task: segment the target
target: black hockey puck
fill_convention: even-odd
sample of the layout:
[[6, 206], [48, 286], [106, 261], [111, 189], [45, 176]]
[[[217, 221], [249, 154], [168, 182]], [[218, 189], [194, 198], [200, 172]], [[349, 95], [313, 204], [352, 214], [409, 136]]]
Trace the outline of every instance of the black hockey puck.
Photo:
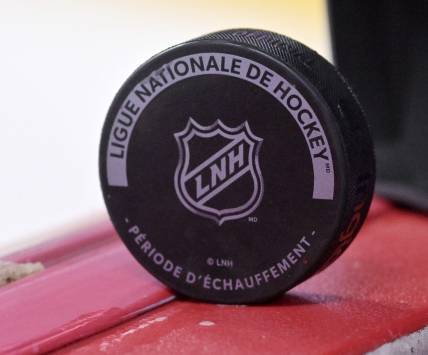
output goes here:
[[271, 32], [242, 29], [213, 33], [171, 48], [150, 59], [135, 71], [122, 87], [111, 105], [103, 130], [100, 151], [100, 171], [103, 194], [112, 222], [123, 241], [137, 260], [157, 278], [179, 293], [197, 299], [226, 303], [244, 303], [264, 301], [293, 287], [335, 260], [352, 241], [365, 219], [372, 197], [375, 174], [372, 144], [363, 112], [347, 83], [334, 67], [316, 53], [298, 42]]

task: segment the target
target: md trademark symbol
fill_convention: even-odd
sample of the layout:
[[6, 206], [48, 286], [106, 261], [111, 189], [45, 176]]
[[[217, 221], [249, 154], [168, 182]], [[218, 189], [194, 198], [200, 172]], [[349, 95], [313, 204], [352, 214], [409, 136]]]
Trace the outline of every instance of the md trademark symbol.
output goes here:
[[257, 223], [258, 221], [258, 217], [254, 216], [250, 216], [249, 218], [248, 216], [248, 221], [251, 223]]

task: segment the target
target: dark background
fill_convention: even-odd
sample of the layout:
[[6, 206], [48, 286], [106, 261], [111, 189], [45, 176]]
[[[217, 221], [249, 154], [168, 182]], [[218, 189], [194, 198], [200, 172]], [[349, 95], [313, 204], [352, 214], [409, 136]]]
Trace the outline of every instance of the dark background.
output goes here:
[[329, 9], [334, 61], [356, 92], [366, 112], [375, 141], [377, 162], [377, 192], [396, 201], [408, 206], [428, 211], [428, 2], [420, 0], [412, 1], [375, 1], [369, 2], [352, 0], [348, 1], [330, 0]]

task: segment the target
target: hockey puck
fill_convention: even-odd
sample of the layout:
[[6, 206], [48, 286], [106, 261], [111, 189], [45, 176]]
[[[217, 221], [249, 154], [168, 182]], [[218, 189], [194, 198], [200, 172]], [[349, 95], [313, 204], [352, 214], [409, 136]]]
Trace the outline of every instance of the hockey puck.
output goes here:
[[355, 237], [365, 218], [372, 198], [375, 174], [372, 142], [362, 109], [347, 83], [334, 67], [315, 52], [288, 37], [264, 31], [241, 29], [213, 33], [168, 49], [149, 60], [137, 69], [120, 89], [111, 106], [104, 125], [100, 148], [100, 172], [103, 195], [112, 221], [120, 237], [138, 262], [157, 278], [180, 294], [207, 301], [226, 303], [245, 303], [265, 301], [291, 288], [327, 266], [341, 254]]

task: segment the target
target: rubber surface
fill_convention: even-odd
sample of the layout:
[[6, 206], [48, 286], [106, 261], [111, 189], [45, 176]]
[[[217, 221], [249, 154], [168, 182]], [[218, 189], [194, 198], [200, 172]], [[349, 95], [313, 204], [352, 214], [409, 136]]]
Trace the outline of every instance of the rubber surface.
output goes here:
[[[344, 162], [349, 170], [347, 174], [349, 194], [348, 199], [344, 205], [343, 224], [340, 229], [344, 230], [352, 218], [355, 206], [361, 201], [366, 201], [365, 206], [361, 211], [360, 222], [356, 228], [353, 237], [355, 237], [367, 214], [373, 194], [375, 179], [375, 166], [374, 149], [364, 112], [357, 97], [346, 80], [338, 70], [320, 55], [306, 46], [286, 36], [263, 30], [239, 29], [235, 30], [222, 31], [201, 37], [203, 39], [217, 39], [228, 40], [253, 47], [277, 58], [282, 62], [288, 65], [301, 74], [320, 92], [322, 97], [326, 100], [340, 128], [342, 143], [345, 147], [346, 156]], [[335, 258], [328, 260], [332, 256], [326, 256], [327, 264], [335, 260]], [[337, 250], [338, 243], [332, 246], [332, 250]], [[341, 248], [342, 252], [347, 248]]]
[[173, 47], [152, 58], [135, 71], [119, 91], [110, 108], [103, 130], [100, 148], [100, 175], [104, 198], [113, 224], [127, 247], [138, 261], [161, 281], [181, 294], [207, 301], [230, 303], [241, 303], [265, 301], [291, 288], [330, 264], [349, 246], [364, 221], [372, 198], [375, 175], [372, 143], [362, 109], [346, 82], [334, 67], [313, 51], [293, 40], [270, 32], [244, 29], [218, 32]]

